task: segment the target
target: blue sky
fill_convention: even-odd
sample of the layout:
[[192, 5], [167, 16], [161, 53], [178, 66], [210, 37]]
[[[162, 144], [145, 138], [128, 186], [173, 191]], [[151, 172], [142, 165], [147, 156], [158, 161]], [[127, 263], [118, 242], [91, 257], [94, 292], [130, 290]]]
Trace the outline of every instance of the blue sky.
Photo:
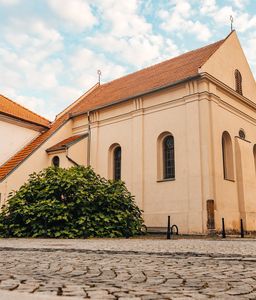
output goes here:
[[250, 0], [90, 0], [0, 0], [0, 93], [53, 120], [55, 115], [75, 100], [89, 88], [97, 82], [97, 69], [102, 71], [102, 82], [106, 82], [126, 74], [175, 56], [189, 50], [197, 48], [226, 37], [230, 31], [230, 14], [234, 19], [234, 25], [255, 77], [256, 77], [256, 0]]

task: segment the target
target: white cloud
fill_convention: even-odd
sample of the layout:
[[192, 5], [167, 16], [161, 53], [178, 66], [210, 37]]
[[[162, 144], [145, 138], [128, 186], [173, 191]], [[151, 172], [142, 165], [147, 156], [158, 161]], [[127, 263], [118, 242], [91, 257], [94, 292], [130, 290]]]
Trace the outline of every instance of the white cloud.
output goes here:
[[[256, 73], [256, 36], [248, 33], [256, 29], [256, 14], [246, 8], [247, 0], [170, 0], [166, 1], [140, 0], [119, 1], [115, 0], [47, 0], [40, 3], [45, 12], [37, 10], [39, 1], [32, 1], [8, 0], [0, 0], [0, 4], [9, 5], [8, 12], [1, 21], [0, 58], [1, 56], [0, 73], [5, 75], [0, 77], [0, 92], [5, 93], [15, 100], [19, 101], [26, 106], [52, 119], [54, 115], [71, 103], [85, 91], [98, 81], [97, 69], [101, 69], [103, 82], [119, 77], [127, 73], [178, 55], [186, 49], [191, 48], [191, 41], [197, 39], [200, 47], [200, 41], [208, 41], [213, 35], [217, 38], [225, 36], [230, 26], [230, 14], [234, 16], [234, 28], [241, 33], [247, 58]], [[24, 3], [21, 10], [13, 4]]]
[[19, 3], [21, 1], [19, 0], [0, 0], [0, 4], [7, 5], [15, 5]]
[[[180, 0], [178, 1], [176, 0], [171, 2], [173, 6], [171, 11], [167, 13], [166, 11], [160, 11], [159, 15], [162, 20], [160, 27], [167, 32], [188, 33], [193, 34], [198, 40], [203, 41], [208, 41], [212, 35], [207, 25], [202, 23], [199, 21], [194, 21], [193, 18], [194, 13], [191, 5], [188, 0]], [[212, 5], [212, 1], [208, 1], [205, 9], [210, 9], [210, 5]]]
[[99, 55], [88, 49], [87, 48], [78, 49], [72, 56], [69, 61], [70, 67], [71, 72], [77, 76], [73, 78], [74, 85], [82, 89], [88, 89], [93, 85], [97, 83], [98, 79], [97, 70], [101, 69], [102, 75], [102, 81], [105, 82], [114, 78], [120, 77], [125, 74], [125, 68], [119, 65], [117, 65], [106, 59], [103, 55]]
[[244, 32], [251, 29], [256, 28], [256, 15], [251, 16], [248, 12], [242, 12], [241, 9], [246, 5], [247, 1], [238, 0], [234, 2], [238, 8], [237, 10], [232, 6], [225, 5], [221, 7], [217, 5], [215, 0], [201, 0], [201, 14], [205, 14], [211, 17], [217, 26], [221, 27], [227, 25], [225, 26], [230, 26], [230, 16], [234, 17], [233, 18], [233, 28], [240, 32]]
[[118, 1], [114, 0], [102, 1], [97, 0], [99, 4], [99, 6], [101, 13], [102, 19], [109, 24], [111, 32], [110, 32], [112, 36], [120, 37], [123, 36], [127, 36], [131, 37], [131, 36], [143, 34], [147, 33], [152, 30], [152, 25], [146, 21], [142, 15], [139, 15], [138, 8], [139, 8], [138, 1], [134, 0], [124, 1]]
[[[255, 75], [256, 75], [256, 57], [255, 55], [256, 51], [256, 33], [252, 33], [247, 37], [245, 46], [244, 47], [245, 54], [251, 67], [254, 74]], [[255, 76], [255, 80], [256, 78], [256, 76]]]
[[151, 62], [161, 56], [161, 48], [164, 44], [164, 39], [160, 36], [152, 35], [148, 34], [144, 35], [139, 35], [131, 37], [127, 37], [117, 38], [113, 36], [105, 36], [105, 34], [100, 34], [100, 35], [86, 39], [90, 42], [89, 43], [111, 53], [117, 54], [119, 56], [119, 60], [127, 64], [133, 65], [137, 67], [142, 67], [142, 66]]
[[137, 69], [150, 64], [155, 63], [165, 57], [168, 51], [168, 56], [172, 56], [178, 52], [174, 48], [174, 43], [172, 40], [172, 53], [169, 52], [171, 48], [167, 44], [167, 39], [165, 39], [159, 34], [154, 33], [152, 26], [143, 16], [140, 11], [139, 1], [134, 0], [126, 1], [104, 0], [103, 1], [95, 0], [97, 4], [99, 4], [101, 18], [101, 22], [105, 24], [106, 30], [93, 36], [87, 38], [86, 40], [93, 48], [100, 49], [118, 57], [118, 61], [123, 64], [128, 64], [136, 67]]
[[249, 2], [248, 0], [231, 0], [233, 1], [229, 1], [240, 9], [244, 9]]
[[97, 20], [93, 14], [91, 10], [90, 6], [87, 1], [79, 0], [69, 0], [64, 2], [63, 0], [48, 0], [48, 3], [50, 7], [54, 12], [57, 15], [64, 20], [69, 23], [74, 30], [78, 30], [78, 31], [90, 28], [97, 23]]
[[207, 14], [215, 12], [217, 9], [216, 0], [201, 0], [201, 6], [200, 10], [201, 14]]

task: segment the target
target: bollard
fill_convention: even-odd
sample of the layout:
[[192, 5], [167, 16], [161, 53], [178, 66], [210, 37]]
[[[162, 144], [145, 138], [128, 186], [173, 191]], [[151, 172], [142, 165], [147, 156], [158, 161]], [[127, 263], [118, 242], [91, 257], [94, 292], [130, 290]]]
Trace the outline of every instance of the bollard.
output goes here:
[[244, 220], [240, 219], [240, 224], [241, 234], [241, 238], [244, 238], [244, 234], [243, 221]]
[[224, 218], [222, 218], [222, 238], [226, 238], [225, 225]]
[[171, 237], [171, 231], [170, 220], [170, 216], [168, 216], [168, 220], [167, 233], [167, 239], [170, 239]]

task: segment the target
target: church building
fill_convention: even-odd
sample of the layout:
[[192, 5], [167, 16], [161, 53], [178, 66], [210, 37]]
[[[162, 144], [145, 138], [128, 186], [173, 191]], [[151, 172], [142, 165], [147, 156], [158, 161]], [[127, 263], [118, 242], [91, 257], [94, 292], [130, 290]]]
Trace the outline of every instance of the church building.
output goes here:
[[222, 40], [104, 84], [97, 84], [57, 116], [52, 123], [3, 97], [0, 98], [1, 147], [0, 160], [0, 183], [1, 205], [5, 204], [10, 192], [18, 189], [27, 179], [30, 174], [52, 165], [66, 168], [76, 165], [91, 165], [96, 172], [107, 179], [123, 180], [129, 190], [135, 197], [135, 201], [143, 211], [143, 217], [148, 228], [166, 228], [168, 214], [171, 218], [171, 222], [178, 226], [181, 233], [207, 233], [213, 230], [221, 230], [221, 219], [225, 218], [226, 230], [239, 230], [240, 219], [243, 219], [245, 230], [256, 231], [256, 83], [238, 39], [236, 32], [232, 31], [226, 38]]

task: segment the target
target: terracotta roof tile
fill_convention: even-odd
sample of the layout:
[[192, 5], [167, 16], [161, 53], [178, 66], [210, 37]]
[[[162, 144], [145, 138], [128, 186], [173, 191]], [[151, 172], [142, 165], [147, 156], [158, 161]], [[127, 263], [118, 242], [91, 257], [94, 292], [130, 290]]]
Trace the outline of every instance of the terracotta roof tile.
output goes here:
[[72, 113], [76, 114], [77, 113], [93, 109], [114, 102], [124, 99], [131, 98], [165, 86], [196, 75], [198, 74], [198, 70], [220, 46], [224, 41], [224, 39], [213, 44], [186, 53], [171, 59], [120, 78], [105, 84], [101, 85], [91, 93], [82, 101], [72, 109]]
[[74, 114], [94, 109], [100, 106], [106, 105], [120, 100], [139, 95], [181, 80], [195, 76], [198, 74], [198, 70], [220, 46], [225, 40], [223, 40], [207, 46], [184, 54], [177, 57], [120, 78], [105, 84], [99, 86], [90, 93], [74, 106], [63, 115], [55, 120], [50, 127], [50, 129], [43, 133], [17, 153], [4, 164], [0, 168], [0, 182], [9, 174], [24, 160], [30, 155], [54, 133], [63, 123], [69, 119], [71, 113]]
[[2, 95], [0, 95], [0, 113], [22, 120], [39, 125], [46, 127], [50, 126], [50, 121], [46, 119], [31, 111], [17, 103], [9, 99]]
[[65, 139], [58, 143], [47, 149], [46, 152], [51, 152], [60, 150], [64, 150], [66, 149], [73, 144], [79, 141], [88, 135], [89, 134], [78, 134]]

